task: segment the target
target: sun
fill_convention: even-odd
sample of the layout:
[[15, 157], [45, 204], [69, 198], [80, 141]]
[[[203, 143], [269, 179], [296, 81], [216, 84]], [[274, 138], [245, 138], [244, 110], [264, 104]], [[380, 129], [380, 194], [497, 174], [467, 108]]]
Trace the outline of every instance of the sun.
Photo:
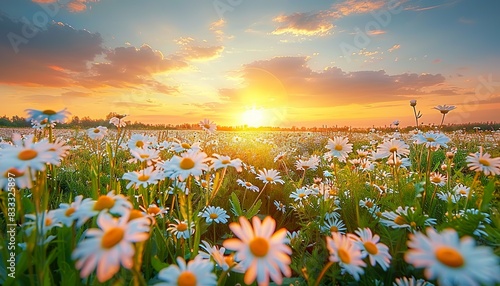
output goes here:
[[256, 127], [265, 126], [266, 124], [266, 113], [264, 109], [259, 109], [254, 107], [250, 109], [248, 109], [242, 113], [241, 114], [241, 123], [242, 125], [246, 125], [250, 127]]

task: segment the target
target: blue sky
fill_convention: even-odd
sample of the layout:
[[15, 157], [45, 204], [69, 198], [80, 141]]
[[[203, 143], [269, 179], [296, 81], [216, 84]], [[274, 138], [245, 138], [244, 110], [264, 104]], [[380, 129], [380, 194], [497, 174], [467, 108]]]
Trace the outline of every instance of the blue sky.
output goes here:
[[[73, 115], [103, 118], [110, 111], [130, 114], [130, 119], [152, 123], [192, 123], [208, 117], [223, 125], [269, 125], [292, 126], [351, 125], [356, 126], [387, 125], [396, 119], [409, 126], [414, 122], [408, 100], [416, 98], [425, 123], [439, 123], [440, 113], [431, 107], [441, 104], [454, 105], [458, 108], [449, 114], [449, 122], [499, 121], [496, 111], [500, 106], [500, 39], [498, 35], [500, 2], [491, 0], [415, 1], [408, 0], [278, 1], [222, 0], [208, 1], [56, 0], [4, 0], [0, 5], [0, 92], [10, 103], [9, 107], [0, 106], [0, 115], [24, 115], [24, 109], [68, 109]], [[27, 34], [26, 20], [44, 27], [34, 33]]]

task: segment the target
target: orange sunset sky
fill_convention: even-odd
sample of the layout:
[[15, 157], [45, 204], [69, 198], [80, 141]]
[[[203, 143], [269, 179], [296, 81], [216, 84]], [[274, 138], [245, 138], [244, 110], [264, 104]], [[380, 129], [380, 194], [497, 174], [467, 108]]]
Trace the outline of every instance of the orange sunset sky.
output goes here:
[[204, 1], [60, 0], [3, 0], [0, 5], [0, 116], [27, 116], [25, 109], [68, 109], [73, 116], [103, 118], [110, 112], [128, 114], [131, 121], [171, 124], [196, 123], [207, 117], [220, 125], [279, 126], [283, 127], [332, 125], [362, 127], [390, 125], [394, 120], [400, 120], [402, 126], [413, 125], [415, 120], [408, 100], [417, 99], [417, 108], [423, 115], [419, 122], [440, 124], [441, 115], [433, 106], [446, 104], [458, 107], [448, 114], [445, 123], [500, 121], [500, 72], [499, 1], [441, 0], [400, 0], [396, 1], [366, 0], [315, 1], [211, 0]]

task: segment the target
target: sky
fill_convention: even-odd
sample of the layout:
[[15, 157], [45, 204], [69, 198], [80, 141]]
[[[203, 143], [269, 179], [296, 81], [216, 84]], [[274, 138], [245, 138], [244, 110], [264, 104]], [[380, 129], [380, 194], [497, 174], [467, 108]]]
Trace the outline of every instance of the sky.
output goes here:
[[500, 122], [500, 16], [500, 0], [338, 0], [334, 1], [264, 0], [58, 0], [1, 0], [0, 6], [0, 116], [27, 116], [26, 109], [52, 110], [57, 111], [67, 108], [71, 116], [101, 118], [112, 112], [127, 114], [129, 120], [155, 124], [196, 123], [206, 118], [220, 125], [278, 126], [282, 127], [343, 126], [363, 127], [388, 126], [397, 119], [401, 126], [415, 125], [414, 111], [408, 101], [417, 99], [416, 111], [421, 111], [420, 124], [440, 124], [441, 112], [433, 108], [439, 105], [453, 105], [457, 108], [446, 115], [445, 124], [490, 121]]

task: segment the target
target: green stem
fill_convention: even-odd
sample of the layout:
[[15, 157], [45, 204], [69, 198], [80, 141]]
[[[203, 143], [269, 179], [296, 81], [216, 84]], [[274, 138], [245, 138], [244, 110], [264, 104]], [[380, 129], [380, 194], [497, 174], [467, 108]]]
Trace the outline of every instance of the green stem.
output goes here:
[[[314, 284], [315, 286], [319, 286], [320, 283], [323, 277], [326, 273], [329, 268], [335, 263], [331, 261], [329, 261], [322, 270]], [[332, 285], [335, 285], [335, 283], [332, 283]]]

